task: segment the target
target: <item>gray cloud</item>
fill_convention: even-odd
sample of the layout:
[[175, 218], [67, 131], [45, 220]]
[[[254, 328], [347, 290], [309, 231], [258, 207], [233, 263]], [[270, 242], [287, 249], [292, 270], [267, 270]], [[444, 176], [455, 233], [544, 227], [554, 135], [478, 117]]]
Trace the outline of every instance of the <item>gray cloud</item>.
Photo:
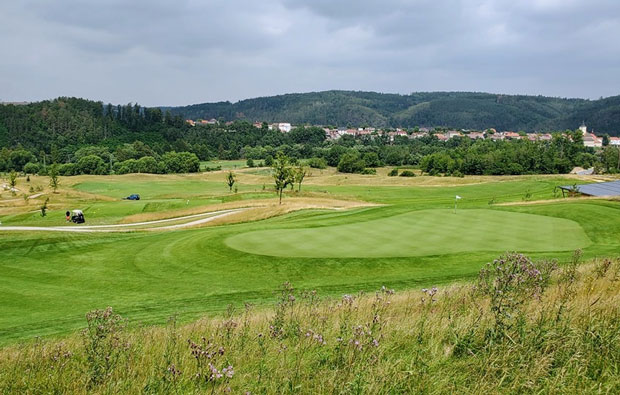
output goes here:
[[250, 0], [176, 0], [93, 1], [85, 0], [28, 0], [0, 3], [0, 50], [4, 58], [0, 65], [0, 100], [32, 100], [71, 95], [119, 103], [136, 102], [147, 105], [184, 104], [217, 100], [231, 100], [282, 93], [330, 89], [371, 90], [404, 93], [422, 90], [468, 90], [596, 98], [620, 93], [620, 3], [616, 0], [389, 0], [266, 0], [258, 2]]

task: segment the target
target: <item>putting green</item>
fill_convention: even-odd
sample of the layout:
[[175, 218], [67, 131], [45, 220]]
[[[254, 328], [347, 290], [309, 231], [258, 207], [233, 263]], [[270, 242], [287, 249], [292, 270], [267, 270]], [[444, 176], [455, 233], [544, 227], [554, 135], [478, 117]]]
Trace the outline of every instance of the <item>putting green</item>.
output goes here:
[[567, 219], [505, 211], [481, 209], [459, 210], [455, 215], [451, 210], [434, 209], [417, 211], [376, 220], [334, 226], [299, 229], [280, 229], [255, 231], [236, 235], [227, 239], [226, 244], [230, 247], [247, 253], [285, 257], [314, 257], [318, 258], [337, 257], [398, 257], [432, 255], [479, 251], [514, 251], [525, 252], [566, 251], [588, 246], [592, 243], [579, 224]]

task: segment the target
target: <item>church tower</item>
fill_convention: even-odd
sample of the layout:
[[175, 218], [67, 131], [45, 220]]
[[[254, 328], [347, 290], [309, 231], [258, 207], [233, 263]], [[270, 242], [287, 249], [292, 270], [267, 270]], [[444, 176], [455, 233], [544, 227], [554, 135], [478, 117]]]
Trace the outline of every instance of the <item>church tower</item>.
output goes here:
[[584, 122], [582, 122], [582, 124], [579, 128], [579, 129], [582, 133], [585, 136], [587, 133], [587, 128]]

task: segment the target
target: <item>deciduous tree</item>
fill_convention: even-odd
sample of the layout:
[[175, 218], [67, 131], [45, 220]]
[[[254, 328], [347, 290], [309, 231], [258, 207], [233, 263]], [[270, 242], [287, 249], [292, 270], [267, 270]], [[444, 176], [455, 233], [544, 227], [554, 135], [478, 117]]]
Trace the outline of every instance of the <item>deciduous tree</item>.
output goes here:
[[232, 192], [232, 189], [236, 181], [236, 177], [234, 173], [231, 171], [230, 170], [226, 178], [226, 182], [229, 188], [229, 191]]
[[11, 189], [11, 190], [14, 194], [14, 189], [16, 185], [17, 181], [17, 171], [16, 173], [13, 169], [9, 174], [9, 185]]
[[272, 176], [273, 176], [275, 184], [275, 188], [279, 196], [279, 204], [283, 203], [282, 202], [282, 198], [283, 190], [290, 184], [294, 182], [294, 176], [292, 170], [290, 166], [290, 161], [288, 157], [281, 152], [278, 152], [272, 166], [273, 170]]
[[59, 165], [55, 164], [50, 167], [49, 172], [49, 185], [53, 190], [54, 193], [57, 193], [57, 190], [60, 183], [59, 180], [59, 173], [58, 166]]
[[298, 185], [298, 192], [300, 192], [302, 183], [304, 179], [307, 174], [307, 170], [306, 167], [300, 164], [295, 170], [294, 173], [294, 180]]

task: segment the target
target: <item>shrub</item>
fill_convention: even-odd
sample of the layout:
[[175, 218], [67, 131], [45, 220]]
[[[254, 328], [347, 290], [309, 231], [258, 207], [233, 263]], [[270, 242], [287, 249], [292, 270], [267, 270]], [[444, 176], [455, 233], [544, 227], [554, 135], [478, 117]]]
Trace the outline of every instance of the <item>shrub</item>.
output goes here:
[[26, 163], [23, 168], [24, 173], [29, 174], [36, 174], [38, 173], [40, 168], [38, 164], [31, 162]]
[[93, 155], [89, 155], [79, 159], [75, 166], [75, 170], [76, 174], [81, 174], [100, 175], [108, 173], [108, 168], [105, 162], [99, 156]]
[[308, 161], [308, 165], [312, 168], [321, 169], [325, 169], [327, 166], [327, 161], [323, 158], [317, 157], [313, 157]]
[[115, 173], [118, 174], [124, 174], [137, 173], [137, 161], [134, 159], [129, 159], [122, 162], [119, 162], [115, 164]]
[[180, 152], [178, 153], [173, 151], [165, 153], [162, 157], [163, 169], [165, 173], [183, 173], [198, 172], [200, 168], [200, 162], [198, 158], [194, 153], [186, 152]]
[[378, 154], [374, 152], [368, 152], [363, 154], [362, 158], [368, 167], [377, 167], [381, 166], [381, 163]]
[[76, 165], [72, 163], [67, 163], [59, 166], [58, 170], [60, 175], [63, 176], [69, 176], [76, 175]]
[[253, 168], [255, 166], [254, 161], [252, 158], [248, 158], [250, 159], [247, 159], [246, 163], [248, 167]]
[[366, 164], [364, 160], [360, 159], [359, 155], [354, 153], [348, 153], [343, 155], [340, 160], [337, 167], [338, 171], [344, 173], [361, 173], [366, 168]]
[[364, 168], [360, 173], [360, 174], [369, 175], [375, 175], [376, 173], [376, 169], [374, 168]]
[[396, 168], [392, 169], [388, 174], [388, 176], [392, 177], [394, 176], [398, 176], [398, 169]]
[[151, 156], [145, 156], [138, 159], [135, 163], [135, 170], [140, 173], [149, 173], [154, 174], [158, 173], [158, 164], [156, 160]]
[[413, 171], [409, 170], [404, 170], [400, 175], [400, 177], [415, 177], [415, 173]]

